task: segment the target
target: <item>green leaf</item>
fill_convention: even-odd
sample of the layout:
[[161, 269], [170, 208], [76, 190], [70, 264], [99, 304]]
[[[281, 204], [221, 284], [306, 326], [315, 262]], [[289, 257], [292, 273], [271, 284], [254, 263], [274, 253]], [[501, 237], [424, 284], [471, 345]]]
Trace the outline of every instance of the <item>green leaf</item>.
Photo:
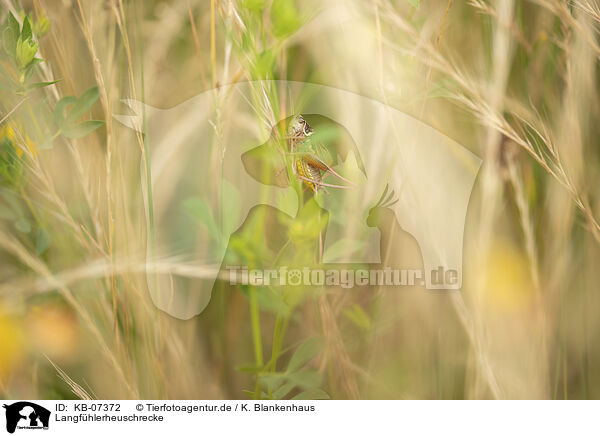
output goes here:
[[25, 69], [31, 61], [32, 62], [38, 50], [38, 44], [30, 38], [24, 39], [22, 35], [20, 36], [17, 42], [16, 51], [16, 55], [17, 67], [21, 69]]
[[87, 90], [78, 98], [73, 107], [69, 112], [66, 118], [67, 123], [72, 123], [76, 121], [83, 115], [90, 110], [93, 105], [99, 97], [99, 90], [97, 86], [93, 86]]
[[[293, 216], [296, 214], [298, 201], [297, 196], [292, 190], [285, 190], [281, 189], [277, 191], [277, 208], [284, 212], [289, 216]], [[285, 220], [282, 217], [280, 221]]]
[[281, 294], [277, 293], [270, 287], [266, 287], [260, 293], [259, 291], [257, 298], [259, 307], [264, 310], [268, 311], [275, 314], [279, 314], [283, 316], [287, 316], [290, 312], [290, 308], [285, 302]]
[[287, 395], [294, 389], [296, 385], [295, 384], [291, 382], [287, 382], [277, 389], [272, 395], [273, 399], [278, 400], [282, 399]]
[[53, 113], [54, 121], [56, 125], [60, 128], [65, 124], [64, 109], [70, 105], [74, 104], [78, 99], [74, 96], [67, 96], [60, 99], [56, 104]]
[[[338, 127], [328, 125], [324, 125], [319, 127], [320, 128], [310, 135], [307, 142], [310, 144], [320, 144], [325, 146], [325, 151], [329, 154], [329, 147], [333, 148], [333, 144], [341, 138], [342, 133]], [[326, 159], [326, 156], [318, 156], [322, 159]]]
[[31, 230], [31, 225], [28, 220], [24, 218], [20, 218], [14, 222], [15, 226], [20, 232], [25, 233], [29, 233]]
[[302, 21], [300, 17], [299, 12], [296, 6], [295, 0], [274, 0], [271, 9], [271, 19], [273, 23], [273, 31], [274, 35], [280, 38], [283, 38], [290, 35], [298, 30], [302, 24]]
[[18, 22], [15, 18], [12, 13], [9, 12], [2, 34], [2, 41], [5, 52], [9, 55], [11, 59], [15, 60], [16, 52], [16, 46], [20, 33], [20, 27]]
[[287, 377], [289, 381], [295, 383], [296, 385], [306, 389], [316, 388], [321, 385], [322, 381], [322, 376], [318, 371], [309, 370], [291, 374], [290, 373]]
[[39, 64], [45, 61], [41, 58], [37, 58], [33, 57], [35, 58], [27, 65], [28, 69], [30, 69], [34, 67], [34, 66]]
[[292, 400], [326, 400], [331, 398], [326, 392], [322, 390], [317, 388], [313, 388], [303, 392], [293, 397]]
[[287, 368], [287, 372], [290, 373], [297, 371], [305, 365], [322, 351], [324, 344], [323, 336], [315, 336], [303, 342], [296, 350], [291, 358]]
[[36, 250], [38, 255], [42, 254], [46, 251], [50, 244], [50, 235], [46, 231], [41, 228], [39, 228], [37, 232], [36, 241]]
[[18, 32], [15, 32], [12, 28], [8, 27], [3, 30], [2, 39], [3, 47], [6, 53], [10, 58], [14, 60], [16, 55], [16, 46], [18, 38]]
[[286, 380], [286, 375], [281, 373], [271, 373], [265, 375], [259, 376], [260, 382], [267, 388], [271, 390], [277, 390]]
[[242, 2], [242, 6], [253, 12], [258, 13], [262, 12], [266, 6], [266, 0], [245, 0]]
[[210, 235], [215, 238], [219, 238], [220, 233], [212, 212], [205, 200], [199, 197], [190, 197], [183, 201], [183, 208], [193, 217], [203, 223]]
[[62, 134], [66, 137], [71, 139], [75, 139], [83, 137], [87, 135], [98, 128], [104, 124], [104, 121], [94, 120], [88, 120], [90, 121], [85, 121], [73, 126], [69, 126], [66, 128], [62, 129]]
[[[249, 398], [254, 399], [255, 395], [255, 391], [243, 390], [241, 391], [249, 397]], [[259, 400], [260, 399], [264, 400], [271, 399], [264, 391], [261, 391]]]
[[419, 7], [420, 3], [421, 0], [407, 0], [412, 7], [417, 8]]
[[7, 18], [6, 27], [11, 29], [15, 34], [15, 43], [16, 41], [16, 37], [17, 39], [20, 34], [20, 26], [17, 20], [12, 13], [10, 11]]
[[52, 85], [58, 82], [58, 80], [54, 80], [56, 81], [42, 82], [38, 82], [31, 84], [27, 85], [27, 89], [30, 90], [41, 88]]
[[23, 41], [24, 40], [31, 39], [33, 36], [31, 23], [29, 17], [26, 16], [23, 21], [23, 27], [21, 31], [20, 35]]
[[274, 61], [275, 63], [275, 51], [268, 49], [263, 51], [257, 55], [254, 67], [254, 73], [256, 77], [263, 78], [267, 77], [272, 76]]
[[319, 234], [325, 229], [328, 223], [328, 217], [322, 214], [321, 210], [316, 201], [310, 201], [300, 210], [295, 220], [291, 225], [288, 231], [288, 235], [292, 242], [299, 245], [318, 238]]

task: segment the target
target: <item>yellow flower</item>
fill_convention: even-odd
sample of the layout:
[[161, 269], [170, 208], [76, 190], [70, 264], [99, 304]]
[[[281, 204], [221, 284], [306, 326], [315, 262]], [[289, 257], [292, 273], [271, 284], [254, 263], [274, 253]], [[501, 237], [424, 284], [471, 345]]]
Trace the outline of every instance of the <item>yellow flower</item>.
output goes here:
[[[0, 141], [4, 139], [8, 139], [16, 150], [18, 156], [20, 157], [24, 154], [22, 148], [17, 145], [17, 136], [15, 131], [13, 127], [7, 123], [2, 127], [0, 129]], [[31, 154], [36, 155], [37, 151], [37, 147], [35, 143], [26, 133], [23, 137], [25, 141], [25, 145]], [[14, 124], [16, 124], [17, 129], [21, 132], [23, 132], [23, 130], [18, 122]]]
[[0, 383], [4, 382], [10, 375], [16, 367], [21, 358], [23, 350], [21, 330], [15, 321], [2, 313], [0, 309]]
[[488, 273], [486, 287], [490, 302], [496, 306], [506, 310], [515, 310], [526, 307], [531, 303], [534, 292], [533, 285], [528, 266], [528, 259], [517, 247], [505, 241], [499, 241], [494, 244], [489, 260], [487, 271]]
[[64, 361], [74, 359], [77, 355], [77, 351], [79, 344], [79, 333], [80, 331], [77, 319], [73, 312], [59, 305], [53, 304], [45, 304], [42, 306], [33, 307], [26, 320], [27, 330], [27, 334], [34, 351], [44, 353], [54, 360]]
[[3, 139], [9, 139], [13, 144], [15, 141], [15, 133], [12, 127], [8, 124], [3, 124], [5, 125], [0, 128], [0, 140]]

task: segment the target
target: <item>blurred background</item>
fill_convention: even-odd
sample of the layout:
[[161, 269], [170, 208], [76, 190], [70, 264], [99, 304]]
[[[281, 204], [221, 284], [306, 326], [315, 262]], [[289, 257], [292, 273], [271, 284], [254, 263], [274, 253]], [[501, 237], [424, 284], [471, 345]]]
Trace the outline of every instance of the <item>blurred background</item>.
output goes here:
[[[0, 397], [37, 399], [90, 398], [238, 399], [242, 398], [425, 399], [584, 399], [600, 397], [599, 287], [594, 277], [600, 262], [600, 156], [598, 79], [600, 8], [594, 0], [421, 1], [417, 0], [180, 0], [174, 1], [0, 0], [2, 31], [0, 102]], [[483, 160], [471, 199], [465, 229], [462, 291], [381, 288], [329, 288], [271, 292], [258, 288], [217, 287], [205, 312], [187, 321], [172, 318], [153, 305], [147, 288], [145, 257], [148, 231], [147, 150], [143, 135], [124, 129], [111, 116], [129, 111], [120, 99], [132, 98], [164, 110], [221, 85], [260, 79], [294, 80], [331, 86], [376, 99], [421, 120], [469, 149]], [[280, 118], [282, 103], [267, 93], [256, 102], [256, 124], [269, 127]], [[260, 215], [237, 239], [237, 246], [252, 251], [248, 241], [273, 223]], [[176, 258], [167, 267], [178, 269]]]

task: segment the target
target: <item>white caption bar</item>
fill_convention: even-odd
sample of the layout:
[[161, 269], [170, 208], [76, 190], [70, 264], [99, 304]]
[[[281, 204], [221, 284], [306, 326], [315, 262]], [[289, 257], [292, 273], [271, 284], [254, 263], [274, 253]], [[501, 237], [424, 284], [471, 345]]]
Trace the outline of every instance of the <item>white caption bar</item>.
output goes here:
[[374, 432], [386, 434], [486, 435], [579, 434], [596, 433], [598, 425], [595, 418], [599, 404], [594, 401], [298, 401], [154, 401], [150, 400], [130, 401], [48, 401], [6, 400], [0, 402], [5, 407], [0, 412], [0, 434], [14, 434], [19, 436], [40, 435], [36, 430], [43, 430], [42, 435], [121, 435], [206, 434], [250, 434], [305, 435], [309, 432], [320, 434], [369, 434]]

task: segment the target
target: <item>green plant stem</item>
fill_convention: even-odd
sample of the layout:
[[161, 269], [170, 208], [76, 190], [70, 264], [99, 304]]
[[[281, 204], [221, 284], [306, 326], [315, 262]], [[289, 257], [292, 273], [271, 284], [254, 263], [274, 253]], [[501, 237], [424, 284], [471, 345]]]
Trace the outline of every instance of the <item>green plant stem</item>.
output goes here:
[[[262, 341], [261, 336], [260, 317], [257, 292], [257, 287], [250, 287], [249, 290], [251, 323], [252, 327], [255, 361], [257, 367], [263, 367]], [[261, 387], [259, 379], [257, 378], [254, 395], [254, 399], [260, 399]]]
[[[272, 373], [276, 372], [277, 361], [279, 356], [281, 346], [281, 342], [282, 318], [280, 314], [278, 314], [275, 323], [272, 343], [272, 347], [271, 358], [268, 363], [267, 371]], [[272, 389], [270, 387], [267, 394], [272, 395]]]
[[280, 355], [283, 344], [284, 339], [286, 334], [289, 323], [289, 317], [279, 314], [276, 319], [274, 330], [273, 340], [273, 344], [272, 353], [270, 361], [270, 368], [271, 372], [276, 372], [277, 362]]

